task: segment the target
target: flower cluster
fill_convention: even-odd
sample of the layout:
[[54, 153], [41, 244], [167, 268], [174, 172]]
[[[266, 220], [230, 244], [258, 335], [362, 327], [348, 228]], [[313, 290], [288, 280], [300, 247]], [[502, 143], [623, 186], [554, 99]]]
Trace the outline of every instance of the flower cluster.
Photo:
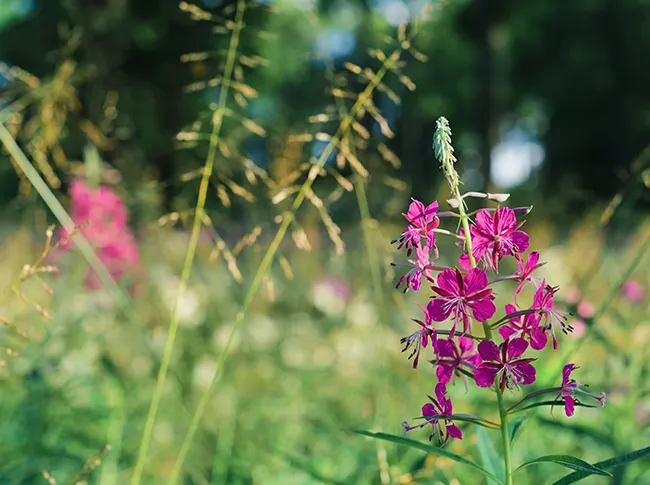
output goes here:
[[[140, 253], [132, 233], [127, 224], [127, 211], [120, 197], [109, 188], [103, 186], [95, 190], [89, 187], [83, 179], [77, 179], [70, 182], [69, 193], [71, 200], [70, 214], [75, 225], [86, 225], [80, 229], [81, 234], [91, 243], [99, 258], [116, 281], [120, 281], [125, 277], [136, 267], [140, 260]], [[85, 281], [88, 288], [94, 289], [100, 287], [100, 281], [96, 273], [90, 270]], [[62, 241], [60, 248], [67, 250], [71, 249], [72, 243], [66, 230], [62, 228], [60, 236]]]
[[[431, 289], [430, 302], [421, 307], [425, 318], [415, 321], [420, 327], [402, 341], [405, 350], [409, 350], [415, 369], [420, 365], [423, 352], [427, 349], [427, 361], [434, 365], [437, 382], [433, 396], [422, 408], [423, 423], [412, 427], [405, 421], [403, 427], [405, 432], [431, 424], [433, 429], [430, 437], [444, 443], [451, 437], [462, 439], [462, 432], [447, 417], [452, 416], [452, 405], [445, 386], [455, 383], [457, 376], [482, 388], [493, 387], [499, 393], [532, 384], [536, 381], [535, 357], [523, 356], [528, 352], [541, 350], [550, 345], [557, 350], [559, 334], [572, 332], [568, 313], [557, 309], [554, 298], [559, 289], [535, 274], [542, 265], [538, 251], [529, 252], [530, 238], [521, 228], [525, 222], [517, 220], [517, 215], [528, 211], [503, 207], [478, 210], [473, 220], [463, 211], [439, 214], [437, 201], [426, 206], [421, 202], [413, 199], [405, 216], [408, 226], [393, 243], [398, 243], [398, 249], [406, 249], [409, 271], [399, 279], [397, 287], [419, 291], [426, 279]], [[602, 405], [605, 398], [587, 392], [569, 376], [576, 367], [573, 363], [564, 367], [561, 386], [534, 392], [560, 392], [555, 402], [564, 402], [567, 417], [573, 414], [578, 395], [594, 398]], [[463, 251], [456, 268], [434, 265], [439, 255], [436, 243], [436, 234], [447, 234], [463, 240]], [[517, 284], [512, 291], [512, 302], [505, 305], [503, 317], [490, 323], [497, 312], [493, 287], [507, 281]], [[461, 219], [457, 235], [439, 228], [442, 215]], [[500, 264], [505, 258], [512, 258], [518, 269], [511, 274], [498, 275]], [[531, 286], [532, 302], [523, 306], [522, 292], [526, 286]], [[477, 195], [493, 200], [504, 201], [508, 196], [484, 194]], [[448, 327], [441, 327], [442, 322], [448, 322]], [[496, 339], [492, 335], [492, 330], [497, 330]], [[460, 203], [451, 205], [457, 209]]]

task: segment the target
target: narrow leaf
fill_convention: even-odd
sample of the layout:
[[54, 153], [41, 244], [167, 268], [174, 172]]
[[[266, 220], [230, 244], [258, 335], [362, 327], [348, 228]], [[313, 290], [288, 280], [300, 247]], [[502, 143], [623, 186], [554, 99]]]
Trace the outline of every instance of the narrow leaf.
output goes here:
[[476, 415], [466, 414], [456, 414], [454, 415], [450, 415], [424, 416], [420, 416], [416, 419], [428, 419], [434, 418], [438, 420], [442, 420], [459, 421], [468, 422], [492, 429], [499, 429], [499, 424], [493, 422]]
[[517, 471], [527, 466], [539, 463], [548, 462], [555, 463], [580, 472], [586, 472], [590, 475], [594, 474], [608, 476], [612, 475], [598, 467], [576, 457], [568, 455], [549, 455], [547, 456], [540, 457], [523, 464], [514, 471]]
[[350, 430], [353, 432], [362, 435], [395, 443], [408, 446], [433, 454], [446, 457], [460, 463], [473, 467], [487, 477], [491, 478], [498, 483], [503, 485], [503, 482], [480, 465], [459, 455], [448, 451], [442, 448], [429, 444], [402, 437], [383, 433], [374, 433], [362, 430]]
[[[564, 404], [564, 401], [560, 399], [561, 400], [546, 401], [542, 401], [528, 405], [524, 407], [519, 407], [511, 411], [510, 414], [533, 408], [537, 407], [546, 406], [560, 406]], [[596, 405], [590, 405], [586, 404], [576, 401], [574, 406], [578, 407], [595, 408], [602, 406]]]
[[[476, 431], [479, 452], [483, 466], [491, 473], [499, 478], [503, 483], [505, 480], [505, 473], [502, 461], [495, 448], [493, 443], [485, 431], [479, 428]], [[493, 484], [497, 483], [493, 480], [488, 478], [488, 483]]]
[[508, 428], [509, 440], [511, 444], [512, 444], [518, 432], [526, 419], [526, 416], [521, 416], [510, 420], [508, 424]]
[[[602, 470], [614, 468], [625, 465], [636, 460], [644, 457], [650, 455], [650, 447], [645, 447], [647, 448], [640, 449], [633, 452], [623, 454], [618, 456], [595, 464], [594, 466]], [[593, 474], [585, 471], [577, 471], [567, 475], [551, 485], [568, 485], [579, 481]]]

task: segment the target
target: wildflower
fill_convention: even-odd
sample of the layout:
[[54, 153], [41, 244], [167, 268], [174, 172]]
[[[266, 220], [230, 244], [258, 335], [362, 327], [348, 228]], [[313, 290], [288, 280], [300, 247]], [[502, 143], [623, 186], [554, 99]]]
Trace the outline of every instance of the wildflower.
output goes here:
[[431, 307], [433, 302], [429, 302], [426, 308], [420, 305], [420, 307], [424, 313], [425, 318], [424, 322], [414, 319], [414, 321], [420, 325], [420, 329], [408, 336], [401, 339], [400, 342], [406, 345], [402, 351], [403, 352], [412, 347], [414, 348], [408, 358], [410, 359], [415, 356], [413, 363], [413, 368], [417, 368], [419, 360], [421, 349], [427, 347], [430, 339], [432, 348], [435, 351], [437, 347], [437, 336], [431, 315]]
[[565, 405], [565, 412], [568, 417], [571, 417], [574, 413], [575, 404], [576, 400], [575, 397], [578, 392], [589, 396], [600, 402], [601, 408], [605, 403], [606, 395], [604, 392], [599, 395], [592, 394], [580, 388], [581, 387], [589, 387], [585, 384], [578, 384], [571, 376], [572, 371], [578, 368], [575, 364], [571, 363], [564, 366], [562, 373], [562, 383], [560, 395], [558, 397], [558, 399], [563, 396]]
[[[530, 341], [531, 348], [535, 350], [541, 350], [547, 345], [547, 334], [539, 327], [540, 317], [533, 309], [530, 313], [511, 317], [507, 324], [499, 328], [499, 333], [504, 340], [510, 340], [521, 337], [526, 338]], [[517, 312], [516, 306], [507, 303], [505, 308], [506, 314], [511, 314]]]
[[[498, 270], [498, 263], [506, 255], [516, 256], [527, 249], [529, 245], [529, 237], [525, 232], [517, 230], [523, 223], [517, 223], [514, 211], [507, 207], [497, 208], [493, 216], [490, 211], [484, 209], [477, 212], [475, 225], [470, 228], [473, 256], [478, 261], [482, 261], [486, 269]], [[466, 252], [461, 258], [461, 267], [469, 267], [469, 258]]]
[[623, 285], [622, 290], [622, 294], [624, 298], [633, 303], [637, 303], [643, 301], [646, 295], [644, 289], [638, 281], [634, 280], [627, 280]]
[[[103, 187], [93, 190], [82, 179], [76, 179], [71, 182], [69, 189], [71, 200], [70, 215], [76, 225], [89, 223], [79, 231], [93, 246], [97, 255], [115, 280], [120, 281], [137, 266], [140, 261], [140, 253], [134, 238], [127, 224], [127, 211], [120, 197], [107, 187]], [[92, 289], [100, 287], [100, 281], [98, 275], [91, 269], [86, 278], [86, 286]], [[59, 248], [65, 250], [71, 249], [73, 242], [69, 239], [65, 239], [68, 234], [67, 230], [61, 229], [60, 238], [64, 239]]]
[[581, 318], [588, 319], [593, 317], [595, 313], [595, 309], [592, 303], [587, 300], [583, 300], [578, 304], [576, 312]]
[[457, 344], [453, 339], [438, 340], [437, 345], [438, 355], [438, 359], [431, 362], [437, 364], [436, 373], [439, 383], [447, 384], [451, 379], [455, 370], [457, 375], [459, 369], [466, 369], [473, 370], [481, 361], [481, 360], [476, 350], [472, 339], [467, 337], [460, 337]]
[[525, 263], [522, 258], [517, 258], [518, 270], [514, 273], [515, 281], [519, 282], [514, 292], [514, 297], [516, 302], [517, 296], [530, 281], [537, 290], [541, 284], [541, 280], [532, 276], [533, 271], [534, 271], [546, 263], [539, 263], [539, 252], [530, 252]]
[[445, 321], [450, 315], [454, 315], [454, 322], [450, 332], [450, 338], [454, 337], [457, 322], [462, 319], [464, 332], [469, 331], [469, 315], [470, 309], [474, 319], [480, 322], [484, 321], [492, 317], [497, 310], [493, 302], [492, 289], [487, 288], [488, 280], [486, 273], [482, 269], [472, 268], [463, 276], [460, 270], [445, 269], [439, 273], [437, 281], [439, 286], [431, 286], [436, 295], [432, 303], [432, 318], [436, 321]]
[[437, 248], [435, 244], [435, 238], [434, 229], [438, 227], [439, 223], [439, 219], [436, 215], [438, 208], [437, 200], [425, 207], [423, 203], [417, 200], [413, 199], [406, 214], [402, 214], [410, 224], [398, 239], [391, 241], [391, 243], [399, 242], [398, 249], [406, 246], [407, 256], [411, 255], [413, 248], [421, 247], [421, 238], [425, 237], [427, 240], [426, 244], [430, 249], [434, 250], [437, 258]]
[[[433, 283], [435, 281], [432, 275], [433, 266], [429, 260], [429, 246], [422, 247], [416, 247], [416, 260], [409, 260], [410, 265], [404, 265], [412, 267], [407, 273], [400, 278], [396, 287], [398, 288], [404, 283], [406, 283], [404, 290], [405, 294], [409, 288], [415, 291], [420, 290], [422, 277], [424, 275], [427, 280]], [[392, 262], [393, 266], [398, 266], [399, 264]]]
[[573, 331], [573, 327], [568, 322], [569, 312], [562, 312], [553, 308], [553, 297], [560, 287], [552, 287], [543, 280], [542, 284], [535, 294], [533, 301], [533, 306], [544, 321], [545, 323], [541, 328], [545, 330], [550, 330], [552, 335], [554, 350], [557, 350], [557, 339], [555, 329], [556, 325], [562, 332], [566, 334]]
[[524, 353], [528, 346], [528, 342], [522, 338], [518, 338], [511, 340], [505, 340], [499, 348], [493, 341], [485, 340], [478, 345], [478, 352], [483, 361], [474, 371], [474, 376], [478, 387], [489, 387], [494, 384], [496, 378], [499, 377], [499, 386], [502, 393], [507, 386], [509, 389], [518, 388], [520, 384], [532, 384], [536, 378], [536, 370], [530, 362], [536, 360], [531, 358], [517, 359]]
[[432, 402], [422, 405], [422, 414], [426, 422], [411, 427], [405, 420], [402, 424], [405, 437], [407, 432], [415, 429], [424, 427], [430, 423], [432, 427], [432, 432], [429, 437], [430, 441], [435, 435], [437, 443], [442, 444], [447, 442], [450, 437], [462, 439], [462, 431], [450, 420], [444, 418], [444, 429], [439, 419], [434, 418], [437, 416], [449, 416], [453, 415], [452, 403], [450, 399], [446, 397], [446, 386], [440, 383], [435, 386], [435, 391], [436, 399], [428, 395], [428, 399]]

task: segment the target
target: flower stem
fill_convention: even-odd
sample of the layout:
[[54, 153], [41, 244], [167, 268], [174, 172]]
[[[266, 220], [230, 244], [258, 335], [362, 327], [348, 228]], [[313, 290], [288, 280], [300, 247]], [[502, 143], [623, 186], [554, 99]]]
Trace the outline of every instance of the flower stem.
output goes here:
[[[505, 472], [506, 476], [506, 485], [512, 485], [512, 470], [510, 444], [508, 428], [508, 413], [504, 403], [502, 391], [498, 385], [496, 385], [497, 403], [500, 419], [500, 426], [503, 448]], [[491, 340], [492, 338], [492, 332], [488, 322], [483, 322], [483, 326], [486, 339]]]
[[[434, 137], [434, 144], [435, 154], [441, 163], [442, 168], [451, 190], [452, 197], [460, 201], [458, 208], [459, 216], [464, 232], [465, 244], [471, 267], [475, 269], [477, 265], [473, 254], [471, 236], [469, 228], [469, 218], [460, 191], [460, 180], [454, 166], [456, 159], [453, 153], [453, 147], [451, 143], [451, 131], [448, 122], [445, 118], [440, 118], [437, 122], [437, 128]], [[507, 410], [504, 404], [502, 390], [496, 385], [497, 402], [500, 418], [500, 427], [503, 446], [505, 472], [506, 476], [506, 485], [513, 485], [511, 456], [508, 426], [508, 417]], [[483, 327], [486, 340], [492, 340], [492, 330], [489, 323], [485, 320]]]

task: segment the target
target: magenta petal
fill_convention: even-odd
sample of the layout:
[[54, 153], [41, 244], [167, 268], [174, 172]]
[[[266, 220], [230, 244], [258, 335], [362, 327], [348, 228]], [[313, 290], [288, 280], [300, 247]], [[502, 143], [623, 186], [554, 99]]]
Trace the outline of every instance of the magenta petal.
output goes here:
[[454, 344], [453, 340], [448, 339], [442, 340], [442, 339], [438, 341], [438, 353], [440, 357], [445, 357], [454, 358], [454, 348], [455, 344]]
[[530, 332], [530, 340], [531, 348], [535, 350], [541, 350], [546, 347], [548, 338], [546, 332], [545, 332], [538, 328], [538, 329], [534, 330]]
[[444, 300], [440, 299], [433, 299], [427, 307], [430, 316], [434, 321], [441, 322], [447, 319], [450, 315], [451, 309], [445, 310], [444, 304]]
[[489, 387], [494, 384], [495, 377], [498, 371], [498, 368], [488, 366], [484, 364], [480, 364], [474, 371], [474, 376], [476, 383], [479, 387]]
[[446, 386], [442, 383], [438, 383], [435, 387], [435, 393], [436, 397], [441, 405], [442, 405], [445, 399], [446, 390]]
[[509, 342], [507, 352], [507, 358], [509, 362], [519, 357], [524, 353], [528, 346], [528, 342], [522, 338], [516, 338]]
[[462, 432], [456, 425], [452, 424], [448, 424], [446, 428], [447, 432], [448, 435], [454, 438], [458, 439], [462, 439]]
[[432, 222], [438, 210], [438, 202], [434, 201], [426, 207], [424, 211], [427, 224], [428, 223]]
[[519, 362], [515, 364], [518, 371], [523, 374], [523, 378], [521, 383], [526, 385], [531, 384], [536, 381], [536, 370], [533, 365], [527, 362]]
[[453, 295], [459, 295], [459, 287], [455, 271], [450, 269], [445, 269], [439, 273], [438, 278], [438, 287]]
[[526, 268], [530, 271], [538, 264], [540, 256], [538, 252], [534, 251], [528, 255], [527, 265], [526, 263]]
[[503, 339], [504, 341], [509, 339], [512, 335], [516, 333], [516, 330], [508, 326], [503, 326], [499, 328], [498, 332]]
[[481, 209], [477, 214], [475, 220], [477, 228], [482, 232], [488, 234], [493, 234], [493, 218], [489, 210]]
[[436, 370], [437, 379], [440, 384], [446, 384], [450, 382], [453, 374], [453, 367], [448, 365], [443, 365], [439, 364]]
[[471, 309], [474, 317], [477, 321], [482, 322], [492, 318], [496, 311], [496, 307], [492, 301], [488, 299], [486, 299], [476, 302], [468, 303]]
[[471, 268], [466, 274], [464, 278], [465, 292], [469, 295], [476, 293], [486, 288], [489, 281], [487, 275], [484, 270], [477, 268]]
[[525, 252], [529, 245], [529, 236], [522, 231], [514, 231], [510, 236], [510, 238], [516, 247], [516, 252]]
[[499, 349], [495, 342], [488, 340], [482, 340], [478, 345], [478, 351], [481, 357], [485, 361], [500, 361], [500, 354]]
[[459, 265], [462, 269], [467, 270], [471, 269], [471, 265], [468, 253], [464, 252], [459, 259], [458, 262]]
[[438, 415], [437, 411], [432, 403], [427, 403], [422, 406], [421, 413], [422, 411], [422, 415], [428, 421], [432, 421], [433, 417]]
[[468, 337], [459, 337], [458, 342], [460, 350], [460, 355], [464, 355], [473, 351], [474, 345], [473, 339], [472, 339]]
[[495, 216], [495, 220], [498, 220], [497, 227], [495, 228], [497, 234], [501, 234], [512, 228], [516, 227], [517, 223], [515, 213], [511, 208], [507, 207], [504, 207], [497, 209], [498, 217]]
[[574, 398], [570, 396], [566, 396], [564, 397], [565, 403], [565, 412], [568, 417], [570, 417], [574, 414], [575, 402]]
[[[517, 312], [517, 308], [514, 305], [510, 304], [506, 304], [505, 309], [506, 316], [507, 315]], [[513, 320], [516, 318], [518, 319], [518, 317], [514, 317]]]
[[407, 220], [417, 226], [420, 218], [424, 215], [425, 207], [423, 203], [417, 200], [413, 200], [409, 206], [407, 213], [403, 215]]
[[571, 363], [565, 365], [562, 372], [562, 383], [563, 387], [569, 380], [572, 372], [576, 367], [575, 364]]

